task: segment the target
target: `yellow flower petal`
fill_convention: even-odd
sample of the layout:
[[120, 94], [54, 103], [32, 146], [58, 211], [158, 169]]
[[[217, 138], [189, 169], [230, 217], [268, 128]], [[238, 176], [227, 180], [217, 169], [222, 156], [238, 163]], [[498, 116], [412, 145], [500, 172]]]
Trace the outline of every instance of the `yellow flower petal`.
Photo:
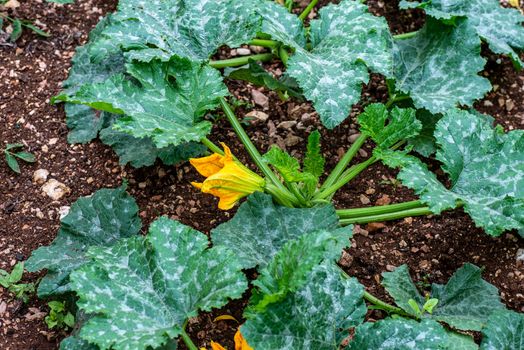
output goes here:
[[247, 342], [243, 337], [239, 329], [234, 336], [235, 346], [235, 350], [253, 350], [253, 348], [249, 346]]
[[211, 346], [212, 350], [227, 350], [223, 347], [218, 343], [211, 341]]
[[224, 166], [223, 156], [217, 153], [213, 153], [215, 154], [209, 156], [198, 158], [191, 158], [190, 163], [200, 174], [206, 177], [213, 175], [219, 172]]

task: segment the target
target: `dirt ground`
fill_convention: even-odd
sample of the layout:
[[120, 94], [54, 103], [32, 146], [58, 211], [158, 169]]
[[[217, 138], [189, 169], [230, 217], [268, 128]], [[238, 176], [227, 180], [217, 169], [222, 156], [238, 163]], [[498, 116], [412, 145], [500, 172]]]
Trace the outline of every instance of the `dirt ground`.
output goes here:
[[[61, 83], [66, 77], [75, 47], [85, 42], [89, 31], [106, 12], [114, 10], [116, 0], [80, 0], [74, 5], [49, 4], [39, 0], [21, 1], [21, 6], [11, 13], [19, 18], [32, 19], [53, 35], [47, 40], [26, 31], [15, 45], [0, 39], [0, 145], [20, 142], [38, 158], [36, 164], [21, 164], [22, 175], [15, 175], [0, 159], [0, 269], [10, 270], [17, 261], [24, 261], [33, 250], [52, 241], [59, 226], [59, 213], [81, 196], [89, 195], [100, 188], [117, 186], [126, 178], [129, 182], [129, 191], [137, 200], [146, 233], [148, 224], [160, 215], [167, 215], [206, 233], [235, 214], [234, 210], [227, 212], [217, 211], [215, 198], [197, 193], [188, 183], [200, 177], [186, 164], [170, 167], [160, 165], [139, 169], [119, 166], [117, 158], [111, 149], [97, 141], [86, 145], [71, 145], [66, 142], [67, 131], [63, 106], [50, 106], [49, 99], [60, 91]], [[502, 300], [511, 308], [524, 313], [524, 266], [516, 264], [517, 251], [524, 248], [524, 242], [514, 231], [493, 239], [476, 228], [470, 218], [460, 210], [433, 217], [412, 218], [376, 225], [356, 226], [352, 248], [343, 254], [340, 264], [350, 275], [357, 277], [372, 293], [388, 298], [379, 285], [380, 273], [405, 263], [410, 266], [414, 280], [443, 283], [466, 261], [485, 267], [484, 278], [500, 289]], [[327, 169], [332, 169], [358, 131], [353, 119], [363, 106], [355, 106], [351, 118], [334, 130], [328, 131], [321, 127], [316, 114], [309, 103], [291, 100], [283, 103], [275, 93], [261, 89], [257, 90], [268, 97], [268, 105], [255, 105], [252, 94], [253, 85], [237, 82], [229, 82], [231, 93], [251, 105], [237, 110], [239, 117], [254, 109], [270, 115], [265, 123], [248, 122], [246, 129], [262, 152], [275, 143], [294, 154], [303, 155], [303, 141], [312, 130], [319, 129], [323, 135], [324, 154], [328, 160]], [[59, 341], [67, 334], [49, 330], [43, 320], [48, 310], [46, 304], [33, 298], [26, 304], [16, 301], [5, 291], [0, 290], [0, 349], [10, 350], [57, 349]], [[492, 115], [507, 130], [524, 129], [524, 72], [516, 73], [508, 59], [492, 54], [486, 49], [483, 54], [489, 61], [483, 74], [491, 80], [495, 89], [475, 105], [476, 110]], [[395, 171], [378, 164], [369, 169], [338, 193], [334, 200], [337, 208], [361, 207], [368, 205], [400, 202], [415, 199], [413, 193], [395, 182]], [[236, 325], [234, 321], [212, 321], [217, 315], [230, 314], [240, 320], [245, 299], [232, 302], [222, 309], [198, 317], [189, 323], [189, 333], [199, 346], [207, 346], [211, 339], [231, 347]], [[386, 17], [394, 33], [408, 32], [421, 26], [423, 18], [419, 12], [398, 12], [397, 1], [368, 0], [373, 13]], [[33, 173], [39, 169], [48, 169], [50, 177], [69, 187], [70, 194], [55, 202], [43, 193], [40, 185], [33, 182]], [[216, 142], [226, 140], [239, 158], [249, 162], [227, 121], [222, 119], [217, 124], [210, 138]], [[387, 100], [387, 92], [383, 79], [375, 75], [363, 92], [363, 103]], [[279, 61], [265, 66], [278, 75], [283, 69]], [[366, 144], [357, 160], [363, 159], [371, 153], [371, 144]], [[40, 275], [28, 275], [25, 281], [36, 282]], [[224, 50], [216, 57], [223, 58], [231, 55], [230, 50]], [[370, 313], [369, 318], [381, 317], [378, 313]]]

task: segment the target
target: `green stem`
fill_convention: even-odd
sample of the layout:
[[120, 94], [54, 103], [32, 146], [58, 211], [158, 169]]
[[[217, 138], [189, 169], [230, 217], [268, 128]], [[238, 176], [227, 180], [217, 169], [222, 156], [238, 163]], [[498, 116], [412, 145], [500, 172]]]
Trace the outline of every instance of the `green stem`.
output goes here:
[[299, 18], [302, 22], [305, 19], [316, 5], [318, 2], [318, 0], [312, 0], [309, 4], [303, 11], [299, 16]]
[[345, 217], [340, 220], [340, 225], [361, 224], [373, 222], [379, 222], [386, 221], [395, 220], [407, 217], [421, 216], [430, 215], [434, 213], [427, 207], [419, 207], [421, 208], [416, 208], [398, 211], [389, 213], [374, 215], [346, 218]]
[[248, 41], [248, 45], [264, 47], [269, 48], [275, 48], [279, 46], [279, 42], [273, 40], [259, 39], [254, 39], [249, 42]]
[[217, 153], [221, 155], [224, 155], [224, 153], [222, 149], [216, 145], [210, 140], [206, 137], [202, 138], [204, 139], [201, 139], [202, 144], [208, 148], [211, 151], [215, 153]]
[[405, 33], [394, 35], [393, 34], [393, 38], [396, 39], [400, 40], [407, 39], [414, 37], [418, 32], [419, 31], [414, 31], [412, 32]]
[[410, 96], [406, 95], [401, 95], [399, 96], [395, 94], [387, 101], [385, 107], [389, 109], [392, 105], [398, 102], [410, 99]]
[[245, 65], [249, 63], [249, 60], [262, 61], [269, 61], [273, 58], [273, 54], [269, 53], [262, 53], [264, 54], [259, 54], [239, 57], [223, 60], [210, 61], [209, 64], [213, 67], [218, 69], [228, 67], [235, 67]]
[[272, 184], [270, 183], [266, 183], [265, 188], [265, 192], [269, 194], [280, 204], [287, 207], [294, 207], [294, 203], [297, 199], [291, 195], [291, 196], [287, 193], [282, 192], [282, 191]]
[[321, 191], [326, 188], [331, 186], [338, 180], [340, 176], [354, 157], [358, 151], [362, 146], [368, 137], [362, 133], [355, 141], [341, 159], [328, 177], [324, 182], [320, 188], [320, 192]]
[[286, 49], [282, 46], [280, 46], [278, 51], [279, 57], [284, 65], [287, 66], [287, 63], [289, 58], [289, 54]]
[[325, 199], [333, 194], [339, 189], [350, 181], [372, 164], [378, 160], [373, 156], [367, 160], [352, 167], [342, 174], [339, 179], [332, 185], [320, 192], [315, 196], [315, 199]]
[[394, 306], [390, 304], [385, 302], [366, 291], [364, 291], [364, 299], [382, 310], [386, 311], [389, 313], [393, 313], [398, 314], [403, 316], [412, 317], [412, 316], [408, 314], [400, 308]]
[[223, 110], [230, 123], [243, 144], [250, 155], [252, 159], [265, 176], [269, 180], [281, 191], [285, 193], [290, 193], [283, 185], [275, 174], [271, 170], [267, 164], [265, 163], [257, 149], [254, 145], [236, 117], [236, 116], [227, 102], [224, 98], [220, 98], [220, 103]]
[[195, 345], [185, 330], [185, 328], [183, 328], [181, 333], [181, 337], [183, 341], [189, 350], [198, 350], [197, 346]]
[[423, 207], [424, 205], [420, 200], [411, 201], [402, 203], [362, 208], [343, 209], [337, 210], [337, 215], [341, 218], [347, 219], [350, 218], [362, 217], [383, 214], [392, 213], [405, 210], [419, 208]]

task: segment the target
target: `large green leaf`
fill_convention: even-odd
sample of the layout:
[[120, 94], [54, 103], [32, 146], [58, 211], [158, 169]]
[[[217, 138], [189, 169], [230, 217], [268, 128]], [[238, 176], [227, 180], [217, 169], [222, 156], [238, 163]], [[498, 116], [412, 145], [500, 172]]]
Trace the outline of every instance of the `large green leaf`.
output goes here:
[[434, 137], [434, 132], [436, 127], [436, 123], [439, 121], [442, 116], [441, 114], [433, 114], [424, 109], [420, 109], [416, 111], [416, 116], [422, 126], [419, 134], [415, 136], [408, 139], [409, 145], [412, 146], [413, 150], [425, 157], [428, 157], [434, 154], [437, 150], [436, 141]]
[[318, 231], [306, 233], [294, 240], [286, 242], [281, 249], [265, 267], [259, 270], [259, 276], [252, 284], [257, 288], [252, 291], [252, 296], [248, 310], [246, 310], [246, 314], [253, 312], [262, 312], [266, 309], [268, 305], [283, 300], [288, 294], [296, 291], [303, 285], [312, 269], [325, 259], [334, 260], [338, 260], [343, 249], [350, 245], [350, 240], [352, 231], [351, 228], [341, 228], [331, 231]]
[[264, 313], [254, 313], [241, 328], [242, 333], [249, 345], [256, 349], [268, 349], [291, 350], [299, 349], [332, 350], [338, 349], [341, 342], [347, 335], [347, 329], [354, 327], [362, 322], [367, 311], [363, 298], [364, 288], [353, 278], [346, 277], [334, 263], [326, 262], [313, 269], [304, 285], [295, 293], [289, 294], [281, 302], [269, 305]]
[[254, 38], [261, 27], [261, 18], [255, 14], [251, 1], [231, 0], [122, 0], [119, 4], [113, 23], [103, 31], [104, 40], [98, 41], [94, 49], [102, 54], [110, 47], [116, 45], [127, 51], [126, 55], [129, 59], [147, 62], [157, 58], [167, 62], [174, 56], [185, 58], [195, 61], [205, 61], [222, 45], [236, 47]]
[[385, 105], [378, 103], [367, 106], [363, 113], [360, 114], [358, 118], [362, 133], [369, 136], [376, 144], [378, 148], [386, 149], [396, 144], [396, 143], [418, 135], [422, 127], [421, 123], [416, 117], [416, 111], [411, 108], [403, 109], [395, 107], [389, 112]]
[[211, 128], [211, 123], [203, 120], [205, 113], [217, 107], [219, 98], [228, 95], [228, 89], [223, 83], [219, 72], [211, 67], [183, 60], [176, 59], [166, 63], [162, 63], [157, 61], [149, 63], [132, 63], [127, 65], [127, 71], [130, 77], [122, 74], [114, 76], [103, 83], [83, 86], [74, 96], [59, 95], [57, 99], [78, 103], [109, 112], [126, 115], [117, 120], [114, 126], [117, 130], [123, 131], [137, 137], [151, 137], [157, 147], [162, 148], [171, 145], [178, 145], [193, 141], [199, 141], [208, 134]]
[[290, 47], [306, 47], [306, 32], [302, 21], [295, 15], [291, 13], [283, 6], [272, 0], [263, 0], [261, 1], [255, 0], [252, 2], [256, 3], [257, 14], [263, 19], [261, 32], [268, 35], [274, 40], [279, 41]]
[[524, 349], [524, 314], [511, 311], [498, 311], [489, 318], [487, 326], [482, 330], [483, 338], [480, 348], [482, 350], [519, 350]]
[[[481, 277], [482, 270], [472, 264], [466, 264], [455, 272], [446, 285], [433, 284], [431, 290], [430, 297], [438, 299], [438, 303], [431, 314], [425, 313], [423, 317], [445, 322], [457, 329], [480, 331], [486, 323], [488, 318], [493, 312], [504, 308], [499, 296], [497, 288], [485, 281]], [[408, 302], [412, 298], [422, 311], [426, 299], [419, 293], [410, 276], [407, 265], [403, 265], [394, 271], [383, 273], [383, 285], [398, 305], [408, 313], [415, 314]]]
[[111, 246], [119, 239], [123, 237], [130, 237], [138, 234], [142, 223], [137, 215], [138, 209], [134, 199], [125, 192], [125, 186], [115, 189], [101, 189], [91, 196], [81, 198], [72, 205], [69, 214], [62, 219], [61, 226], [56, 239], [49, 246], [41, 247], [34, 251], [26, 264], [26, 269], [32, 273], [46, 268], [49, 272], [40, 282], [38, 290], [39, 296], [49, 296], [70, 291], [71, 287], [69, 275], [75, 269], [85, 264], [89, 260], [85, 255], [90, 246]]
[[467, 20], [459, 19], [456, 26], [446, 25], [432, 18], [427, 18], [426, 25], [412, 38], [395, 41], [395, 76], [397, 89], [410, 95], [417, 108], [424, 108], [433, 113], [442, 113], [458, 105], [472, 105], [475, 100], [481, 98], [491, 89], [491, 85], [487, 79], [476, 74], [484, 69], [485, 60], [480, 55], [481, 43], [479, 38], [471, 35], [471, 25]]
[[346, 119], [353, 105], [360, 100], [362, 85], [367, 83], [369, 79], [368, 67], [371, 71], [392, 77], [393, 64], [392, 49], [392, 41], [388, 26], [384, 18], [376, 17], [368, 13], [367, 6], [358, 1], [346, 0], [337, 5], [329, 5], [324, 7], [319, 11], [320, 19], [311, 21], [310, 33], [311, 50], [306, 50], [299, 43], [295, 44], [295, 53], [289, 60], [287, 74], [296, 79], [308, 99], [312, 101], [324, 125], [329, 128], [333, 128]]
[[60, 344], [60, 350], [99, 350], [99, 347], [86, 341], [75, 335], [76, 336], [70, 336], [62, 340]]
[[272, 197], [266, 194], [255, 192], [241, 205], [233, 219], [220, 225], [210, 232], [214, 245], [221, 245], [234, 248], [238, 258], [243, 268], [265, 267], [286, 242], [296, 239], [307, 233], [326, 230], [331, 231], [338, 228], [338, 219], [333, 205], [311, 208], [289, 208], [276, 205], [272, 202]]
[[239, 298], [247, 287], [247, 281], [233, 252], [225, 247], [208, 248], [209, 241], [205, 235], [178, 222], [163, 217], [155, 221], [151, 226], [147, 238], [135, 237], [121, 240], [112, 247], [97, 247], [89, 250], [88, 255], [93, 261], [70, 274], [73, 288], [80, 297], [78, 306], [86, 312], [96, 314], [81, 329], [80, 336], [104, 349], [121, 350], [125, 349], [142, 350], [149, 347], [155, 348], [180, 335], [185, 321], [196, 316], [199, 310], [206, 311], [225, 305], [230, 298]]
[[373, 323], [367, 322], [356, 328], [355, 335], [347, 348], [349, 350], [410, 350], [414, 349], [421, 350], [440, 350], [447, 349], [452, 350], [457, 348], [449, 345], [448, 336], [444, 328], [437, 322], [430, 320], [423, 320], [419, 322], [410, 319], [396, 318], [397, 319], [389, 318]]
[[425, 10], [428, 15], [440, 19], [449, 20], [456, 16], [463, 17], [467, 17], [469, 23], [471, 24], [473, 37], [475, 32], [488, 43], [492, 51], [496, 53], [509, 55], [518, 67], [522, 68], [523, 64], [518, 55], [513, 48], [524, 49], [524, 28], [521, 26], [524, 21], [524, 17], [517, 9], [505, 8], [501, 8], [499, 1], [489, 0], [457, 0], [453, 1], [443, 0], [426, 0], [409, 2], [404, 0], [400, 4], [400, 8], [421, 8]]
[[397, 152], [380, 154], [380, 156], [388, 165], [401, 168], [399, 177], [403, 184], [415, 190], [423, 202], [427, 203], [433, 212], [439, 213], [443, 210], [456, 207], [458, 201], [464, 202], [464, 209], [472, 218], [478, 226], [484, 228], [490, 235], [499, 235], [506, 230], [524, 228], [524, 131], [518, 130], [504, 134], [497, 128], [492, 128], [489, 121], [464, 111], [455, 110], [447, 113], [437, 124], [435, 136], [439, 149], [436, 157], [442, 164], [442, 168], [450, 177], [452, 184], [450, 190], [438, 181], [435, 175], [428, 170], [427, 166], [414, 157], [402, 155]]

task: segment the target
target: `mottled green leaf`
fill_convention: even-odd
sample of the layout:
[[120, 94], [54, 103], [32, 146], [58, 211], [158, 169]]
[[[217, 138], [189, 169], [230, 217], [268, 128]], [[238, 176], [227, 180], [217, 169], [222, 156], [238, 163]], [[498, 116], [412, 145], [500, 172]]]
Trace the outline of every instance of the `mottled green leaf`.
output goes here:
[[76, 336], [70, 336], [62, 340], [60, 344], [60, 350], [99, 350], [99, 347], [86, 341], [75, 335]]
[[400, 8], [421, 8], [425, 10], [428, 15], [440, 19], [449, 20], [457, 16], [467, 18], [471, 25], [472, 29], [471, 36], [475, 33], [483, 39], [489, 44], [491, 50], [496, 53], [509, 55], [518, 67], [522, 68], [523, 64], [518, 55], [513, 48], [520, 49], [524, 49], [524, 29], [522, 25], [524, 21], [524, 17], [517, 9], [507, 8], [501, 8], [499, 1], [489, 0], [456, 0], [451, 2], [446, 0], [426, 0], [409, 2], [404, 0], [400, 4]]
[[480, 348], [482, 350], [519, 350], [524, 349], [524, 314], [506, 310], [496, 312], [490, 317], [486, 326], [482, 331], [483, 337]]
[[255, 15], [255, 9], [251, 5], [251, 1], [227, 0], [124, 0], [119, 2], [118, 11], [113, 17], [115, 21], [103, 31], [104, 40], [100, 40], [96, 43], [95, 50], [103, 53], [107, 46], [111, 47], [116, 45], [127, 51], [126, 55], [129, 59], [147, 62], [157, 58], [167, 62], [174, 56], [202, 62], [208, 59], [221, 46], [237, 47], [255, 37], [257, 33], [261, 28], [261, 18]]
[[91, 196], [81, 198], [72, 205], [69, 214], [61, 220], [61, 227], [56, 239], [49, 246], [41, 247], [34, 251], [27, 261], [26, 269], [32, 273], [46, 268], [49, 272], [40, 282], [38, 291], [39, 296], [49, 296], [70, 291], [70, 284], [69, 275], [75, 269], [85, 264], [89, 260], [85, 255], [90, 246], [110, 246], [123, 237], [130, 237], [139, 233], [141, 222], [137, 215], [138, 209], [134, 199], [125, 192], [125, 186], [115, 189], [101, 189]]
[[163, 217], [152, 223], [147, 238], [139, 236], [121, 240], [112, 247], [92, 247], [87, 254], [93, 261], [71, 273], [72, 286], [79, 296], [78, 306], [87, 313], [96, 314], [81, 328], [80, 337], [105, 349], [121, 350], [125, 349], [144, 350], [149, 347], [155, 348], [180, 335], [184, 323], [190, 318], [196, 316], [198, 311], [207, 311], [225, 305], [230, 298], [240, 298], [247, 287], [247, 281], [233, 252], [225, 247], [208, 248], [209, 242], [205, 235], [178, 222]]
[[367, 83], [369, 79], [368, 67], [371, 71], [392, 77], [393, 64], [392, 51], [392, 41], [388, 26], [384, 18], [376, 17], [368, 13], [367, 6], [358, 1], [346, 0], [337, 5], [329, 5], [322, 8], [319, 12], [320, 19], [311, 21], [310, 33], [311, 51], [303, 49], [300, 44], [295, 44], [295, 53], [289, 60], [287, 74], [296, 79], [305, 96], [313, 102], [323, 124], [329, 128], [333, 128], [346, 119], [353, 105], [360, 100], [362, 85]]
[[269, 305], [264, 313], [257, 313], [253, 315], [241, 327], [241, 332], [251, 347], [258, 349], [268, 349], [291, 350], [300, 349], [333, 350], [339, 349], [340, 342], [347, 336], [347, 329], [359, 325], [363, 320], [367, 310], [363, 298], [364, 288], [353, 278], [347, 278], [334, 263], [326, 262], [313, 269], [304, 285], [295, 293], [290, 294], [281, 302]]
[[487, 233], [496, 236], [507, 230], [524, 228], [524, 131], [517, 130], [504, 134], [497, 128], [493, 128], [488, 120], [476, 116], [465, 111], [454, 110], [447, 113], [437, 124], [435, 135], [439, 149], [436, 156], [442, 164], [442, 168], [450, 177], [452, 185], [448, 190], [426, 166], [416, 158], [397, 153], [380, 155], [387, 165], [396, 167], [401, 166], [399, 177], [403, 184], [415, 190], [423, 202], [428, 204], [432, 212], [439, 213], [443, 210], [456, 207], [458, 200], [464, 202], [464, 209], [472, 218], [478, 226], [484, 228]]
[[[425, 313], [423, 317], [445, 322], [455, 328], [462, 330], [471, 330], [480, 331], [485, 324], [488, 318], [493, 312], [504, 308], [499, 296], [497, 288], [485, 281], [481, 277], [482, 269], [470, 264], [466, 264], [455, 272], [446, 285], [433, 284], [431, 290], [430, 297], [439, 300], [432, 314]], [[412, 309], [408, 303], [409, 299], [415, 300], [421, 310], [425, 302], [425, 298], [419, 293], [410, 276], [407, 265], [402, 265], [394, 271], [383, 273], [383, 285], [398, 305], [408, 313], [414, 314]]]
[[269, 195], [256, 192], [250, 196], [246, 202], [241, 205], [233, 219], [220, 225], [211, 232], [213, 244], [225, 246], [234, 249], [241, 264], [244, 269], [251, 268], [258, 266], [265, 267], [286, 242], [296, 239], [309, 232], [316, 232], [326, 230], [331, 231], [338, 228], [338, 218], [333, 206], [329, 205], [311, 208], [291, 208], [275, 205]]
[[254, 1], [257, 10], [257, 14], [263, 19], [261, 32], [270, 36], [271, 39], [281, 42], [286, 45], [292, 47], [299, 47], [304, 48], [306, 45], [306, 32], [302, 21], [295, 15], [291, 13], [285, 8], [276, 2], [272, 1], [263, 0], [261, 1]]
[[410, 350], [414, 349], [421, 350], [432, 350], [455, 349], [452, 347], [448, 347], [448, 336], [445, 330], [441, 325], [434, 321], [425, 319], [420, 322], [414, 320], [401, 318], [388, 318], [373, 323], [367, 322], [356, 328], [355, 335], [347, 348], [349, 350]]
[[377, 103], [367, 106], [363, 113], [360, 114], [358, 118], [362, 133], [369, 136], [376, 144], [378, 148], [386, 149], [394, 145], [398, 142], [416, 136], [420, 132], [422, 125], [416, 117], [416, 111], [410, 108], [404, 109], [395, 107], [389, 112], [385, 105]]
[[149, 63], [133, 63], [126, 65], [129, 76], [121, 74], [114, 76], [102, 83], [84, 86], [74, 95], [70, 97], [61, 95], [56, 98], [67, 101], [82, 104], [111, 113], [126, 114], [117, 120], [114, 126], [117, 130], [123, 131], [137, 137], [151, 137], [157, 147], [162, 148], [171, 145], [178, 145], [188, 142], [199, 141], [208, 134], [211, 128], [211, 123], [203, 120], [205, 113], [217, 107], [219, 98], [227, 95], [228, 91], [222, 80], [218, 71], [208, 66], [183, 60], [173, 60], [167, 63], [161, 63], [157, 61]]
[[451, 331], [447, 331], [448, 339], [447, 346], [446, 348], [450, 350], [478, 350], [479, 346], [475, 342], [472, 336], [458, 333]]
[[427, 18], [426, 24], [413, 38], [396, 40], [394, 52], [395, 58], [395, 70], [396, 88], [401, 91], [410, 95], [417, 108], [424, 108], [433, 113], [443, 113], [459, 104], [464, 105], [472, 105], [474, 101], [483, 97], [485, 93], [491, 90], [491, 85], [487, 79], [476, 74], [483, 70], [486, 61], [480, 55], [481, 43], [479, 38], [471, 35], [471, 25], [467, 20], [458, 19], [456, 26], [446, 25], [432, 18]]
[[313, 268], [324, 260], [338, 260], [343, 249], [350, 245], [350, 240], [352, 231], [350, 227], [329, 231], [325, 230], [306, 233], [294, 240], [286, 242], [279, 251], [267, 265], [259, 270], [259, 276], [252, 284], [257, 288], [252, 291], [251, 301], [244, 315], [259, 312], [264, 312], [270, 304], [282, 301], [289, 294], [296, 291], [304, 284]]

